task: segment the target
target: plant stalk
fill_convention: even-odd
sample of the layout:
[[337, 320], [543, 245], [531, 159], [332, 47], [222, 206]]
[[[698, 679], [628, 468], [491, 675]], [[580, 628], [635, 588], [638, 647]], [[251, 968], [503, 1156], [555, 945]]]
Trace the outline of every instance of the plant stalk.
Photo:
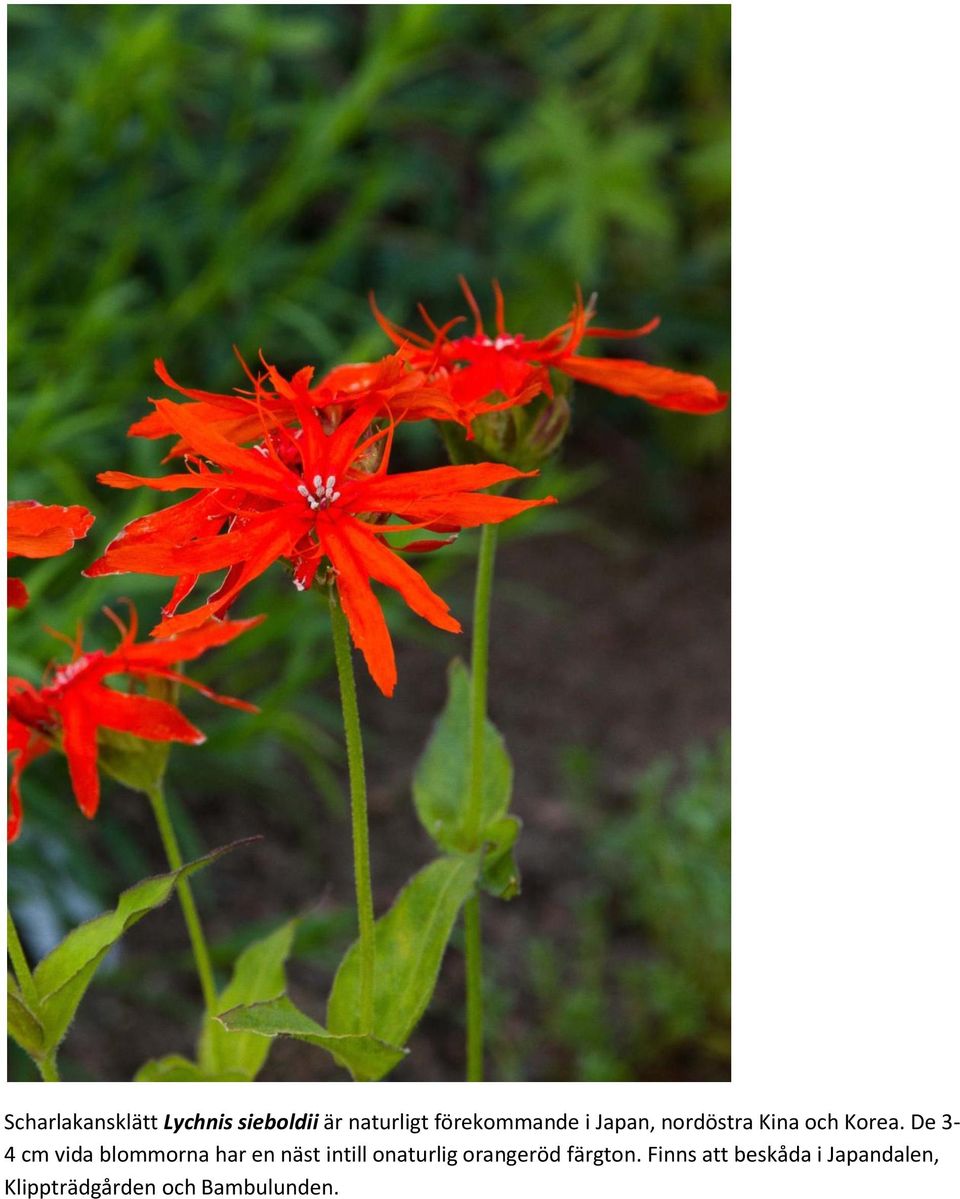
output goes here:
[[37, 1064], [41, 1075], [42, 1081], [47, 1082], [60, 1082], [61, 1080], [55, 1062], [53, 1055], [43, 1059]]
[[475, 588], [471, 656], [470, 756], [469, 793], [466, 818], [467, 844], [472, 848], [478, 848], [482, 831], [484, 787], [484, 747], [487, 705], [490, 612], [498, 526], [490, 524], [482, 527]]
[[[206, 1011], [211, 1016], [216, 1014], [218, 1006], [218, 997], [210, 955], [188, 879], [182, 878], [175, 884], [191, 944]], [[146, 792], [152, 808], [170, 868], [175, 872], [183, 866], [183, 858], [176, 836], [161, 781]]]
[[358, 917], [360, 968], [360, 1009], [361, 1031], [368, 1033], [374, 1030], [375, 927], [371, 877], [366, 783], [361, 726], [348, 625], [335, 588], [330, 586], [329, 597], [334, 647], [344, 724], [350, 786], [355, 886]]
[[[498, 526], [491, 524], [482, 527], [475, 588], [471, 657], [470, 735], [470, 781], [466, 821], [467, 844], [479, 850], [483, 831], [484, 755], [487, 709], [490, 613]], [[473, 894], [464, 906], [466, 971], [467, 1063], [467, 1081], [484, 1081], [484, 1022], [482, 980], [482, 938], [479, 894]]]
[[464, 904], [464, 916], [466, 963], [466, 999], [467, 1055], [466, 1081], [483, 1081], [484, 1072], [483, 1053], [484, 1029], [483, 1024], [482, 963], [482, 938], [479, 894], [475, 893]]

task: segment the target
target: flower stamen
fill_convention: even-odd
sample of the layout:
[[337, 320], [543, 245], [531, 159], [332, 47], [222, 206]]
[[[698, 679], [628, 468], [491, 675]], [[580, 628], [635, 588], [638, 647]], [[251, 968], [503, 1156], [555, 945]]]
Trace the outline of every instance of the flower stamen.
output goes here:
[[335, 489], [336, 483], [336, 476], [330, 475], [324, 480], [322, 476], [318, 474], [313, 477], [313, 493], [302, 483], [298, 485], [297, 491], [307, 502], [312, 511], [324, 510], [341, 498], [341, 492]]

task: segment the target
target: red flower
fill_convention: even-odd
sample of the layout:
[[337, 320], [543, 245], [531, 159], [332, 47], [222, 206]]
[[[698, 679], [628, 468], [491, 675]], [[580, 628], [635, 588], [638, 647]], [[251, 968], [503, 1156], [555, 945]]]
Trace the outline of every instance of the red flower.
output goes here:
[[22, 805], [20, 787], [20, 779], [27, 766], [50, 749], [52, 745], [45, 735], [13, 716], [13, 707], [22, 702], [35, 708], [35, 714], [38, 720], [44, 719], [48, 711], [41, 703], [34, 704], [32, 690], [23, 692], [23, 701], [19, 699], [18, 687], [25, 684], [23, 680], [9, 679], [8, 687], [7, 748], [12, 760], [12, 771], [9, 789], [8, 820], [7, 838], [9, 843], [18, 836], [22, 821]]
[[[35, 559], [57, 556], [72, 548], [76, 540], [84, 537], [94, 522], [94, 516], [83, 506], [44, 506], [34, 501], [12, 501], [8, 503], [7, 520], [7, 558], [18, 556]], [[28, 591], [21, 580], [8, 577], [8, 606], [22, 608], [28, 602]]]
[[[423, 528], [443, 531], [501, 521], [548, 500], [527, 501], [479, 493], [479, 489], [522, 476], [518, 470], [497, 464], [448, 467], [391, 476], [387, 472], [394, 424], [375, 431], [369, 410], [358, 410], [331, 431], [311, 409], [300, 410], [300, 430], [279, 429], [262, 445], [248, 449], [235, 446], [187, 405], [156, 401], [160, 415], [197, 455], [189, 472], [153, 479], [113, 471], [99, 475], [100, 481], [119, 488], [146, 486], [163, 491], [195, 489], [199, 494], [170, 508], [132, 522], [85, 573], [94, 576], [131, 571], [178, 577], [159, 632], [178, 632], [225, 612], [243, 588], [279, 559], [292, 563], [294, 584], [302, 590], [311, 586], [324, 559], [330, 564], [356, 647], [363, 653], [372, 676], [385, 695], [392, 694], [396, 680], [394, 653], [383, 613], [371, 587], [371, 578], [399, 592], [413, 611], [440, 628], [455, 632], [461, 629], [444, 602], [384, 540], [386, 533]], [[225, 580], [204, 605], [176, 617], [172, 614], [202, 574], [227, 569]], [[401, 518], [402, 524], [383, 523], [392, 514]]]
[[[335, 426], [345, 413], [370, 404], [390, 412], [394, 419], [453, 419], [448, 392], [439, 382], [429, 383], [425, 373], [411, 370], [401, 354], [391, 355], [376, 363], [338, 366], [313, 385], [314, 368], [307, 365], [287, 380], [274, 365], [264, 362], [264, 374], [256, 377], [241, 359], [241, 363], [252, 385], [252, 390], [240, 390], [231, 395], [184, 388], [174, 381], [160, 358], [153, 363], [157, 374], [164, 383], [195, 402], [187, 406], [192, 414], [235, 444], [256, 442], [277, 428], [300, 419], [303, 410], [322, 412], [326, 425]], [[129, 435], [158, 439], [176, 433], [160, 407], [130, 427]], [[172, 447], [168, 460], [191, 450], [182, 439]]]
[[[427, 372], [448, 371], [451, 398], [461, 421], [466, 424], [485, 412], [526, 402], [541, 392], [551, 393], [549, 368], [617, 394], [636, 397], [658, 407], [695, 414], [714, 414], [725, 407], [729, 399], [708, 379], [629, 359], [593, 358], [576, 353], [584, 337], [631, 338], [648, 334], [659, 325], [659, 317], [631, 331], [592, 327], [593, 305], [585, 306], [579, 294], [568, 320], [543, 338], [533, 339], [506, 331], [503, 294], [496, 281], [493, 285], [496, 301], [496, 337], [486, 334], [478, 305], [464, 278], [459, 281], [475, 319], [474, 334], [451, 339], [448, 333], [457, 320], [438, 328], [421, 308], [433, 336], [427, 338], [392, 324], [370, 299], [376, 319], [413, 368]], [[497, 394], [505, 398], [491, 404], [488, 399]]]
[[256, 707], [242, 700], [221, 696], [174, 669], [176, 663], [195, 659], [212, 647], [224, 645], [265, 618], [231, 622], [214, 622], [183, 635], [136, 644], [137, 622], [133, 606], [129, 629], [114, 614], [105, 609], [121, 631], [121, 642], [113, 652], [84, 652], [81, 642], [63, 638], [74, 647], [73, 659], [66, 665], [50, 665], [51, 680], [39, 688], [20, 678], [8, 679], [8, 748], [14, 755], [9, 797], [8, 842], [18, 835], [22, 817], [20, 778], [28, 764], [57, 745], [65, 752], [74, 793], [81, 812], [92, 819], [99, 805], [99, 788], [97, 736], [99, 729], [114, 730], [151, 741], [201, 744], [205, 736], [169, 702], [128, 691], [118, 691], [104, 684], [109, 676], [123, 676], [130, 684], [154, 678], [178, 682], [219, 703], [255, 713]]

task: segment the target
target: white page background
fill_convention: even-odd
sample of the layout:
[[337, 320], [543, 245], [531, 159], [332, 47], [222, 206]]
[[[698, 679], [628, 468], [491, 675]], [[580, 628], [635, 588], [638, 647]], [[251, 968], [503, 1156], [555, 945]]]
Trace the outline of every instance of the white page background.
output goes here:
[[[151, 1111], [161, 1113], [420, 1112], [669, 1114], [896, 1115], [952, 1113], [960, 1121], [957, 960], [960, 716], [958, 493], [960, 446], [956, 17], [946, 5], [741, 3], [735, 4], [734, 429], [734, 1081], [730, 1084], [395, 1084], [379, 1087], [284, 1085], [230, 1086], [4, 1085], [2, 1108], [10, 1113]], [[269, 1177], [333, 1179], [343, 1195], [519, 1195], [539, 1186], [558, 1194], [659, 1195], [955, 1195], [960, 1181], [959, 1127], [951, 1133], [657, 1135], [663, 1146], [853, 1143], [866, 1148], [904, 1142], [941, 1153], [941, 1166], [746, 1166], [462, 1167], [274, 1168]], [[235, 1132], [144, 1138], [1, 1132], [0, 1148], [81, 1144], [278, 1146], [305, 1141], [294, 1133], [273, 1139]], [[379, 1144], [554, 1144], [563, 1138], [550, 1132], [489, 1136], [385, 1137]], [[29, 1167], [0, 1161], [14, 1177], [61, 1177], [82, 1167]], [[151, 1166], [138, 1175], [159, 1181], [184, 1176], [180, 1166]], [[138, 1174], [122, 1165], [84, 1167], [94, 1179]], [[197, 1174], [242, 1180], [245, 1168], [198, 1167]], [[635, 1143], [612, 1135], [591, 1145]]]

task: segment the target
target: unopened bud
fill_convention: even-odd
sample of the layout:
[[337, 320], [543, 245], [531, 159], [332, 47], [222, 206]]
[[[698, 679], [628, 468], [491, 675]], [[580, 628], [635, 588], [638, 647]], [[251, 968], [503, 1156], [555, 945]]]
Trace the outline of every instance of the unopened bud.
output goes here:
[[[537, 469], [558, 451], [569, 428], [571, 413], [569, 401], [564, 391], [559, 389], [552, 395], [542, 394], [526, 405], [492, 411], [473, 420], [470, 438], [464, 429], [447, 423], [440, 426], [449, 455], [454, 463], [501, 462], [521, 470]], [[498, 399], [495, 395], [490, 401], [494, 405]]]

